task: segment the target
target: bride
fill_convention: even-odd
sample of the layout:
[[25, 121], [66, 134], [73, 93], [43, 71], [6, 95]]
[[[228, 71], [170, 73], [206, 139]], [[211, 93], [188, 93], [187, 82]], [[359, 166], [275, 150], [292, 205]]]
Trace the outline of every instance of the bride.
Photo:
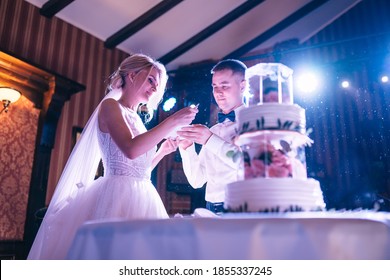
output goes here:
[[[137, 112], [138, 107], [142, 104], [147, 105], [150, 120], [162, 98], [166, 86], [167, 76], [165, 68], [162, 64], [143, 54], [134, 54], [125, 59], [111, 76], [107, 95], [98, 106], [90, 118], [68, 160], [28, 256], [28, 259], [64, 259], [77, 230], [84, 222], [92, 220], [115, 219], [149, 219], [168, 218], [168, 214], [157, 192], [150, 179], [152, 170], [164, 156], [176, 150], [177, 144], [175, 140], [169, 139], [161, 144], [160, 149], [156, 152], [156, 145], [177, 127], [190, 124], [198, 111], [198, 108], [187, 107], [180, 110], [153, 128], [147, 131]], [[104, 176], [94, 180], [95, 175], [100, 159], [102, 159], [104, 168]]]

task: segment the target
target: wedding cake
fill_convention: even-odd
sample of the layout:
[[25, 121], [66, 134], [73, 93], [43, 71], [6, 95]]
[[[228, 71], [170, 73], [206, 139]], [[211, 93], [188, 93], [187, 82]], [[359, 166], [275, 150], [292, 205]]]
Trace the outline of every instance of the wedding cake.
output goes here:
[[292, 70], [283, 64], [275, 63], [261, 63], [247, 69], [247, 78], [249, 82], [249, 98], [246, 102], [247, 106], [237, 112], [237, 136], [234, 143], [242, 148], [239, 154], [229, 155], [235, 160], [238, 156], [242, 157], [241, 180], [226, 185], [224, 207], [227, 212], [277, 212], [300, 211], [316, 211], [325, 209], [325, 204], [319, 182], [307, 177], [305, 147], [311, 145], [313, 141], [307, 136], [305, 110], [298, 105], [293, 103], [293, 95]]

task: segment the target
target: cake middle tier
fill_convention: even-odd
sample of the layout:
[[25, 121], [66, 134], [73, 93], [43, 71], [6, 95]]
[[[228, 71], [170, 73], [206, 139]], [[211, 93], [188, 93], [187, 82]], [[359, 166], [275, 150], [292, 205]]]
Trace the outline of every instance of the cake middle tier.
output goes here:
[[247, 133], [237, 136], [234, 143], [241, 148], [239, 153], [242, 158], [239, 178], [244, 179], [263, 177], [263, 178], [288, 177], [306, 179], [307, 177], [305, 150], [305, 145], [311, 144], [311, 139], [307, 136], [295, 131], [281, 130], [266, 130], [262, 131], [248, 132]]

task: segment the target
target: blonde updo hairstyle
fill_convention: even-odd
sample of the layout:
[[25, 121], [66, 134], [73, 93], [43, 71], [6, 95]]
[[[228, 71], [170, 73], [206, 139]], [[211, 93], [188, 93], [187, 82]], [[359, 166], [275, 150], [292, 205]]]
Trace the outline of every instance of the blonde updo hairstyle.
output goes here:
[[[150, 121], [153, 117], [154, 112], [157, 108], [163, 97], [168, 77], [164, 65], [148, 56], [143, 54], [133, 54], [122, 61], [122, 62], [118, 68], [110, 77], [110, 81], [107, 87], [107, 92], [116, 89], [120, 89], [124, 87], [125, 83], [125, 78], [128, 74], [133, 72], [137, 74], [139, 72], [146, 69], [150, 73], [154, 67], [159, 74], [158, 86], [155, 93], [152, 95], [147, 104], [143, 104], [148, 108], [148, 113], [146, 117], [146, 121]], [[145, 83], [147, 79], [146, 77]]]

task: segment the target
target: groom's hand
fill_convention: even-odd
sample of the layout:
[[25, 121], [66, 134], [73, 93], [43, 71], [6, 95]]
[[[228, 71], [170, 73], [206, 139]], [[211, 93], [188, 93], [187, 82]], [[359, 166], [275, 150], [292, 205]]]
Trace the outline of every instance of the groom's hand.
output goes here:
[[211, 137], [212, 133], [207, 126], [199, 124], [193, 124], [195, 125], [186, 126], [181, 128], [177, 133], [179, 137], [189, 140], [198, 144], [204, 145], [208, 140]]
[[192, 145], [193, 145], [194, 142], [190, 140], [178, 137], [178, 141], [179, 141], [178, 145], [180, 148], [185, 150]]

